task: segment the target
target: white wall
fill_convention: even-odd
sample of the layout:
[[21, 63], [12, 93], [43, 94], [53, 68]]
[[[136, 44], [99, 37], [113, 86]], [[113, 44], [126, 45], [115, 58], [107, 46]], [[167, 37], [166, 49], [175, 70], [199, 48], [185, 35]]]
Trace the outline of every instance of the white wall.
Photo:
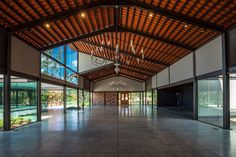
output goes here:
[[166, 86], [164, 85], [169, 85], [169, 72], [168, 68], [167, 68], [163, 70], [157, 74], [157, 87]]
[[12, 42], [11, 47], [11, 62], [12, 70], [30, 75], [34, 76], [39, 77], [40, 67], [40, 52], [35, 49], [24, 43], [18, 39], [12, 36], [11, 41]]
[[[83, 53], [79, 52], [79, 70], [80, 74], [82, 72], [84, 72], [91, 69], [97, 68], [100, 66], [94, 66], [96, 65], [92, 64], [91, 60], [91, 56]], [[110, 64], [113, 62], [109, 61], [104, 65]]]
[[220, 36], [197, 50], [196, 53], [196, 74], [197, 76], [212, 72], [217, 71], [222, 69], [222, 36]]
[[156, 88], [157, 86], [157, 75], [154, 75], [152, 78], [152, 88]]
[[113, 77], [103, 80], [93, 83], [93, 91], [116, 91], [116, 88], [111, 88], [109, 85], [110, 82], [115, 81], [115, 82], [122, 81], [126, 83], [127, 85], [127, 87], [125, 88], [120, 88], [119, 91], [143, 91], [145, 90], [144, 85], [145, 85], [144, 83], [146, 82], [140, 82], [136, 81], [123, 77]]
[[193, 78], [193, 53], [190, 53], [190, 54], [186, 56], [177, 62], [170, 66], [170, 83], [174, 83], [188, 79]]

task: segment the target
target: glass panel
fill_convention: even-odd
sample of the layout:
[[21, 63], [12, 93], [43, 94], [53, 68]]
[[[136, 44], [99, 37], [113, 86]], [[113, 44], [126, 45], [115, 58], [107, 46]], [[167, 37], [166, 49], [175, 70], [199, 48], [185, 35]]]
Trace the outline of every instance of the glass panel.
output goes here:
[[62, 47], [59, 47], [45, 51], [45, 53], [57, 60], [62, 63], [64, 63], [64, 46], [60, 46]]
[[41, 73], [52, 76], [53, 77], [64, 80], [64, 66], [63, 66], [60, 64], [56, 62], [42, 54], [41, 57]]
[[147, 91], [146, 94], [147, 99], [146, 97], [147, 100], [146, 101], [147, 105], [152, 105], [152, 91]]
[[4, 129], [3, 128], [3, 96], [4, 98], [3, 93], [3, 75], [0, 74], [0, 130]]
[[212, 124], [220, 126], [223, 126], [223, 91], [222, 76], [217, 77], [211, 78], [210, 78], [198, 81], [198, 116], [199, 120]]
[[20, 126], [33, 122], [37, 120], [37, 83], [34, 81], [33, 81], [26, 79], [15, 77], [11, 77], [11, 94], [10, 92], [11, 98], [11, 128], [19, 127]]
[[49, 84], [43, 83], [41, 85], [41, 100], [42, 108], [42, 112], [47, 112], [48, 110], [61, 109], [62, 109], [64, 105], [63, 104], [63, 87]]
[[78, 84], [78, 75], [72, 71], [68, 69], [65, 71], [67, 72], [66, 75], [66, 80], [71, 83], [76, 84]]
[[66, 65], [72, 69], [77, 72], [78, 70], [78, 55], [77, 51], [72, 50], [68, 44], [66, 47], [67, 48], [66, 53]]
[[236, 97], [235, 99], [236, 93], [236, 75], [234, 74], [230, 74], [230, 125], [231, 129], [236, 129]]
[[82, 92], [84, 91], [80, 90], [79, 91], [79, 106], [82, 107], [83, 105], [83, 96]]
[[84, 91], [84, 106], [89, 106], [90, 105], [89, 100], [89, 96], [90, 92], [86, 91]]
[[157, 106], [157, 89], [154, 89], [153, 92], [153, 105], [156, 106]]
[[140, 100], [141, 102], [140, 97], [140, 92], [131, 92], [130, 95], [130, 104], [135, 105], [140, 104]]
[[67, 108], [71, 109], [74, 108], [72, 109], [76, 108], [77, 110], [77, 89], [70, 88], [66, 88], [66, 108], [69, 109]]

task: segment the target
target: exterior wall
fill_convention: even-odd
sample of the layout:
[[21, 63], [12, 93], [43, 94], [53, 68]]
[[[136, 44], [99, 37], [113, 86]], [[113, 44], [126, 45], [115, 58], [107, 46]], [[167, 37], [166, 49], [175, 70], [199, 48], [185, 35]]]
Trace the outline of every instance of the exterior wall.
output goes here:
[[193, 78], [193, 55], [192, 53], [186, 56], [185, 57], [174, 64], [170, 66], [170, 83], [173, 83], [181, 81], [188, 79]]
[[109, 83], [113, 81], [120, 81], [120, 80], [126, 83], [127, 85], [127, 87], [125, 88], [120, 88], [119, 91], [142, 91], [146, 90], [144, 88], [144, 83], [136, 81], [122, 77], [112, 77], [110, 78], [96, 82], [93, 85], [93, 91], [116, 91], [116, 88], [113, 88], [109, 86]]
[[197, 50], [196, 53], [196, 74], [197, 76], [220, 70], [222, 70], [222, 36], [220, 36]]
[[11, 62], [12, 70], [15, 71], [27, 74], [33, 76], [39, 77], [40, 69], [40, 52], [26, 44], [14, 37], [12, 37], [11, 51]]
[[157, 75], [157, 87], [159, 87], [164, 86], [169, 84], [169, 71], [167, 67], [166, 69], [165, 69], [159, 73]]

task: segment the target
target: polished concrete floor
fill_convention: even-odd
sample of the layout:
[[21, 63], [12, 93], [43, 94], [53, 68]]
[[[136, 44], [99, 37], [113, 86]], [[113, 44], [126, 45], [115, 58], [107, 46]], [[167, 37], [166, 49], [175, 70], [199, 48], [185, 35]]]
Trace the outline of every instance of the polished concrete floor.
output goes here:
[[160, 111], [152, 111], [150, 107], [136, 106], [130, 106], [129, 108], [107, 107], [93, 107], [87, 108], [83, 111], [70, 111], [64, 116], [61, 111], [56, 111], [52, 112], [47, 115], [44, 114], [44, 121], [31, 124], [9, 132], [0, 132], [0, 157], [220, 157], [236, 156], [236, 132], [222, 129], [213, 126]]

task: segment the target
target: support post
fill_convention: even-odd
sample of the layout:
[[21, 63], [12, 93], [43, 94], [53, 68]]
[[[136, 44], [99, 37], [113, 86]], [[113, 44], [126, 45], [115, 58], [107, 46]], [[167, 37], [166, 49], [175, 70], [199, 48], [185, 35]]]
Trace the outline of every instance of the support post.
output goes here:
[[77, 110], [79, 110], [79, 89], [77, 89]]
[[42, 106], [41, 101], [41, 82], [39, 81], [37, 81], [37, 105], [38, 103], [37, 108], [37, 121], [41, 121]]
[[5, 131], [9, 131], [11, 128], [11, 112], [10, 108], [11, 102], [10, 102], [11, 84], [11, 36], [7, 35], [3, 35], [4, 44], [4, 48], [3, 50], [6, 55], [6, 74], [4, 76], [4, 115], [3, 113], [4, 123], [3, 130]]
[[222, 57], [223, 73], [223, 128], [226, 129], [230, 129], [230, 100], [229, 96], [230, 94], [229, 77], [227, 70], [227, 33], [224, 33], [222, 36]]
[[85, 101], [84, 94], [84, 89], [82, 89], [82, 101], [83, 99], [82, 106], [83, 110], [84, 108], [84, 99]]
[[154, 89], [152, 89], [152, 96], [151, 94], [152, 98], [152, 109], [154, 107], [154, 103], [153, 98], [154, 94], [153, 96]]
[[194, 50], [193, 55], [193, 118], [194, 120], [198, 120], [198, 81], [196, 75], [196, 53]]
[[64, 109], [64, 113], [66, 113], [67, 100], [66, 96], [67, 94], [66, 90], [66, 86], [63, 86], [63, 103]]

